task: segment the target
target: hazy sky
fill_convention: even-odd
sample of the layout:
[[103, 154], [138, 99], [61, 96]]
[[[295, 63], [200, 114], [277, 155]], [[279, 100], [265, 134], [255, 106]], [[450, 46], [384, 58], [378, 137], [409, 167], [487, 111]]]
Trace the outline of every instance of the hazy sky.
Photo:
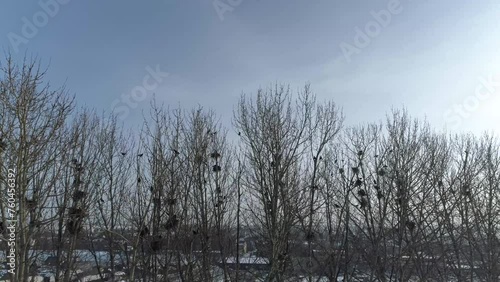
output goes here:
[[126, 1], [122, 0], [94, 1], [56, 0], [28, 1], [2, 0], [0, 12], [0, 46], [20, 59], [26, 54], [40, 56], [44, 65], [50, 64], [48, 78], [55, 87], [64, 83], [77, 98], [78, 104], [108, 111], [119, 111], [125, 122], [133, 124], [140, 119], [142, 110], [148, 107], [153, 94], [167, 104], [189, 108], [199, 105], [216, 110], [223, 120], [229, 123], [233, 109], [241, 93], [255, 93], [257, 89], [276, 82], [290, 84], [294, 90], [309, 82], [320, 100], [332, 99], [344, 109], [349, 125], [381, 120], [392, 108], [406, 106], [414, 117], [427, 117], [435, 127], [442, 128], [446, 124], [453, 129], [478, 132], [485, 130], [500, 131], [500, 2], [496, 0], [464, 1], [401, 0], [383, 1], [232, 0], [202, 1]]

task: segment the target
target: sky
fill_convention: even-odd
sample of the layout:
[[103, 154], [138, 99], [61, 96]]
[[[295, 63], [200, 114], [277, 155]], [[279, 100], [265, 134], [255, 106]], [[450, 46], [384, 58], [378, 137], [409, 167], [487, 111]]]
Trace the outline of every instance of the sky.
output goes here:
[[391, 110], [405, 107], [414, 118], [425, 118], [438, 130], [480, 133], [484, 131], [500, 132], [500, 2], [493, 0], [466, 1], [392, 0], [307, 1], [303, 0], [190, 0], [137, 1], [123, 0], [94, 1], [52, 0], [30, 1], [0, 0], [0, 44], [4, 54], [10, 52], [19, 63], [24, 56], [35, 56], [48, 68], [47, 79], [54, 88], [65, 84], [70, 93], [75, 95], [78, 106], [92, 107], [98, 111], [115, 112], [125, 124], [138, 124], [153, 97], [168, 106], [188, 109], [199, 106], [216, 111], [224, 124], [230, 126], [234, 108], [241, 94], [254, 95], [258, 89], [268, 87], [274, 83], [289, 84], [295, 92], [309, 82], [319, 101], [333, 100], [345, 113], [347, 126], [382, 121]]

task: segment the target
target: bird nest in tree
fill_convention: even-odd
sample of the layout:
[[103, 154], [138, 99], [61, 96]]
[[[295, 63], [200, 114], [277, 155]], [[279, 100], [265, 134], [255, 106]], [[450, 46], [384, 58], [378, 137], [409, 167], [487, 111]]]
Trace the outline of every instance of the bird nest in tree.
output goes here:
[[81, 220], [80, 219], [76, 219], [76, 220], [71, 219], [67, 221], [67, 225], [66, 225], [68, 233], [72, 235], [74, 235], [79, 234], [82, 230]]

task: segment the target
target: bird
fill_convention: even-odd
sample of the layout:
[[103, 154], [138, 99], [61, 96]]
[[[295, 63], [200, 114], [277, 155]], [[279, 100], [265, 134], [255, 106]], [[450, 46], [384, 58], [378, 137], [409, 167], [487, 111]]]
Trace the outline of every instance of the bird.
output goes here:
[[238, 132], [238, 136], [241, 136], [241, 132]]
[[124, 156], [126, 155], [126, 152], [121, 152], [121, 155]]
[[138, 177], [137, 180], [138, 183], [141, 183], [141, 177]]
[[172, 148], [171, 150], [175, 155], [179, 155], [180, 154], [178, 150]]
[[141, 153], [136, 156], [141, 157], [143, 156], [143, 153]]
[[358, 151], [358, 156], [361, 156], [365, 153], [361, 150]]

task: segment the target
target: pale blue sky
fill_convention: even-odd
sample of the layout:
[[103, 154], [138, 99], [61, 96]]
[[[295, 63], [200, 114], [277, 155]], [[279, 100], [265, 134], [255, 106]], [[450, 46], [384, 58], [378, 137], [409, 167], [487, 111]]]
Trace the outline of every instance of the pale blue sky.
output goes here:
[[[34, 36], [19, 44], [17, 53], [11, 41], [13, 34], [23, 37], [23, 16], [33, 23], [33, 16], [45, 13], [40, 3], [52, 2], [2, 0], [0, 12], [0, 46], [20, 59], [25, 53], [39, 56], [44, 64], [51, 64], [47, 78], [56, 86], [65, 83], [80, 104], [111, 112], [113, 102], [143, 83], [147, 65], [170, 74], [125, 118], [126, 123], [135, 123], [141, 118], [141, 109], [146, 109], [153, 92], [167, 104], [189, 108], [199, 104], [215, 110], [228, 125], [241, 92], [254, 93], [258, 88], [276, 82], [289, 83], [294, 90], [309, 82], [320, 100], [332, 99], [344, 109], [349, 125], [381, 120], [392, 107], [406, 106], [411, 114], [417, 117], [427, 117], [438, 129], [447, 124], [466, 131], [500, 130], [500, 85], [492, 87], [484, 99], [477, 99], [476, 88], [481, 87], [480, 77], [496, 76], [500, 84], [500, 2], [492, 0], [464, 1], [400, 0], [399, 10], [371, 41], [347, 62], [340, 48], [342, 42], [353, 45], [357, 26], [362, 30], [374, 19], [372, 11], [388, 10], [389, 1], [366, 1], [243, 0], [220, 18], [212, 1], [117, 1], [70, 1], [66, 4], [59, 4], [59, 11], [40, 27]], [[462, 118], [453, 105], [470, 103]], [[216, 0], [220, 3], [232, 2], [227, 0]]]

